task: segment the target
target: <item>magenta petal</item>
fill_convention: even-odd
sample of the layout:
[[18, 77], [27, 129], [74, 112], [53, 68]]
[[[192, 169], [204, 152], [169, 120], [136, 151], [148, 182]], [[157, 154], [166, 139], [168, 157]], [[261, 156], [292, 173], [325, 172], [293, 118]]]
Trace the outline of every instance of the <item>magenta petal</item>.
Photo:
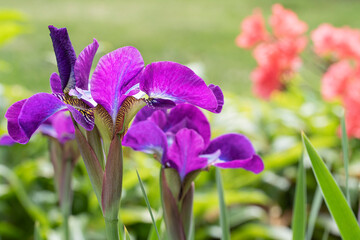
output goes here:
[[121, 104], [121, 96], [138, 83], [137, 77], [135, 78], [142, 69], [144, 65], [142, 57], [139, 51], [133, 47], [123, 47], [107, 54], [101, 58], [92, 76], [91, 83], [91, 92], [95, 101], [106, 109], [114, 121], [116, 117]]
[[256, 154], [252, 156], [252, 158], [244, 160], [234, 160], [226, 162], [218, 162], [214, 164], [216, 167], [225, 168], [242, 168], [257, 174], [263, 171], [264, 167], [264, 165], [262, 159]]
[[209, 147], [205, 150], [204, 154], [210, 154], [220, 150], [221, 152], [218, 160], [214, 162], [214, 166], [225, 168], [243, 168], [252, 172], [257, 173], [261, 172], [264, 168], [263, 162], [260, 157], [255, 154], [255, 151], [249, 139], [243, 135], [234, 133], [232, 134], [226, 134], [216, 138], [210, 142]]
[[224, 103], [224, 96], [220, 87], [216, 85], [211, 84], [208, 86], [213, 92], [213, 93], [215, 96], [217, 100], [218, 105], [215, 111], [213, 112], [217, 113], [220, 113], [223, 107]]
[[76, 59], [76, 54], [71, 43], [68, 33], [66, 28], [59, 28], [59, 29], [55, 27], [50, 25], [49, 27], [51, 40], [52, 39], [54, 51], [56, 56], [59, 74], [60, 74], [61, 82], [62, 89], [64, 90], [67, 85], [69, 81], [75, 81], [72, 75], [72, 73]]
[[199, 157], [200, 153], [204, 150], [204, 142], [202, 138], [196, 131], [187, 129], [181, 129], [175, 136], [174, 142], [171, 146], [168, 151], [166, 163], [177, 170], [182, 180], [183, 180], [188, 173], [192, 171], [202, 169], [206, 167], [208, 162], [206, 158]]
[[165, 135], [161, 129], [153, 122], [149, 121], [143, 121], [138, 123], [131, 126], [131, 127], [125, 135], [122, 142], [122, 145], [132, 148], [137, 151], [142, 151], [147, 153], [156, 154], [162, 157], [162, 160], [166, 156], [167, 146], [167, 140]]
[[74, 71], [76, 82], [76, 86], [84, 90], [88, 90], [89, 76], [93, 60], [99, 46], [99, 45], [96, 39], [94, 39], [92, 43], [85, 48], [79, 55], [75, 63]]
[[23, 144], [28, 143], [29, 139], [24, 132], [20, 126], [19, 123], [18, 119], [21, 112], [23, 106], [27, 100], [28, 99], [24, 99], [24, 100], [19, 101], [10, 106], [5, 115], [5, 117], [8, 121], [8, 132], [12, 139], [13, 139], [17, 142]]
[[32, 136], [32, 135], [39, 127], [42, 123], [52, 115], [57, 112], [61, 110], [66, 109], [66, 105], [54, 96], [50, 94], [44, 93], [38, 93], [29, 98], [24, 104], [19, 115], [18, 121], [21, 128], [24, 132], [28, 139]]
[[43, 124], [40, 125], [39, 129], [43, 134], [56, 138], [59, 142], [63, 144], [64, 143], [75, 138], [75, 131], [73, 123], [70, 115], [67, 114], [63, 111], [59, 111], [46, 120]]
[[140, 80], [140, 89], [149, 95], [150, 98], [160, 98], [171, 100], [177, 103], [190, 103], [213, 112], [217, 111], [218, 105], [218, 101], [212, 90], [206, 85], [204, 81], [189, 68], [180, 64], [172, 62], [156, 62], [147, 66], [141, 75]]
[[192, 105], [188, 104], [179, 104], [171, 110], [168, 117], [167, 128], [166, 130], [175, 134], [182, 128], [192, 129], [201, 135], [204, 141], [205, 146], [207, 146], [211, 138], [211, 134], [210, 125], [205, 115], [196, 107]]
[[17, 142], [15, 141], [11, 138], [11, 137], [7, 135], [4, 135], [0, 137], [0, 146], [11, 146], [15, 144]]
[[50, 83], [51, 89], [53, 93], [63, 93], [63, 90], [61, 84], [61, 80], [58, 74], [57, 73], [53, 73], [50, 77]]

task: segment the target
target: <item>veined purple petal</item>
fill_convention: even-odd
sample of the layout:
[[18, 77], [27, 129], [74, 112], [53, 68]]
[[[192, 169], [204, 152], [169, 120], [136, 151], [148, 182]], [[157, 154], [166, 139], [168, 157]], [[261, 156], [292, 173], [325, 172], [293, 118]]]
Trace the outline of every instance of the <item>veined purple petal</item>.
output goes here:
[[204, 168], [209, 164], [206, 158], [199, 157], [200, 153], [204, 150], [204, 142], [202, 138], [196, 131], [187, 129], [181, 129], [175, 136], [174, 142], [171, 146], [168, 151], [166, 163], [177, 170], [182, 180], [184, 180], [185, 176], [192, 171], [202, 169]]
[[4, 135], [0, 137], [0, 146], [11, 146], [15, 144], [17, 142], [15, 141], [11, 138], [11, 137], [7, 135]]
[[91, 83], [91, 92], [94, 100], [105, 108], [115, 122], [116, 117], [122, 101], [122, 95], [138, 83], [138, 79], [136, 77], [143, 68], [144, 64], [141, 54], [135, 47], [123, 47], [107, 54], [101, 58], [92, 76]]
[[205, 147], [207, 146], [210, 140], [211, 136], [210, 124], [204, 114], [196, 107], [192, 105], [188, 104], [179, 104], [171, 110], [168, 116], [168, 120], [166, 130], [175, 134], [183, 128], [192, 129], [201, 135], [204, 141]]
[[189, 68], [180, 64], [172, 62], [157, 62], [146, 66], [140, 77], [140, 89], [152, 98], [168, 99], [173, 101], [178, 104], [186, 102], [214, 112], [218, 109], [218, 101], [212, 90], [206, 85], [204, 81]]
[[53, 93], [63, 93], [62, 85], [61, 84], [61, 80], [58, 74], [57, 73], [53, 73], [50, 77], [50, 83], [51, 89]]
[[77, 87], [84, 90], [88, 90], [89, 80], [89, 76], [93, 60], [99, 46], [99, 45], [96, 39], [94, 39], [92, 43], [85, 48], [79, 55], [75, 63], [74, 71], [76, 82], [76, 87]]
[[208, 86], [213, 92], [213, 93], [215, 96], [217, 100], [218, 106], [216, 110], [213, 112], [217, 113], [220, 113], [223, 107], [224, 103], [224, 96], [220, 87], [216, 85], [211, 84]]
[[56, 56], [59, 74], [60, 74], [62, 88], [64, 91], [70, 80], [70, 84], [76, 84], [71, 82], [75, 80], [73, 76], [73, 69], [75, 64], [76, 58], [76, 54], [71, 43], [68, 33], [66, 28], [59, 28], [59, 29], [55, 27], [50, 25], [49, 27], [51, 40], [52, 39], [54, 51]]
[[24, 99], [24, 100], [19, 101], [10, 106], [5, 115], [5, 117], [8, 121], [8, 127], [7, 125], [9, 136], [17, 142], [23, 144], [28, 143], [29, 139], [24, 132], [20, 126], [19, 123], [18, 119], [21, 112], [23, 106], [27, 100], [28, 99]]
[[125, 135], [122, 142], [122, 145], [133, 148], [135, 150], [158, 155], [162, 160], [166, 156], [167, 148], [167, 142], [166, 137], [162, 130], [153, 122], [146, 120], [133, 125], [132, 126]]
[[249, 139], [243, 135], [234, 133], [232, 134], [226, 134], [216, 138], [210, 142], [209, 146], [204, 152], [204, 154], [210, 154], [220, 150], [221, 152], [219, 159], [214, 162], [214, 166], [225, 168], [243, 168], [252, 172], [257, 173], [261, 172], [264, 168], [263, 162], [260, 157], [256, 154], [254, 149]]

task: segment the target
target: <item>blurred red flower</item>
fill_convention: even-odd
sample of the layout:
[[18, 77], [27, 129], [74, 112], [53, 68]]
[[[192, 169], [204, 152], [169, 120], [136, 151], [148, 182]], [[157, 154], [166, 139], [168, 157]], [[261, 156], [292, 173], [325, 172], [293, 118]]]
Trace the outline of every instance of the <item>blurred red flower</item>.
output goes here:
[[306, 46], [308, 40], [303, 35], [307, 29], [307, 24], [299, 20], [296, 14], [290, 10], [284, 8], [279, 3], [272, 6], [272, 14], [270, 18], [270, 24], [273, 33], [271, 34], [266, 31], [263, 17], [259, 9], [255, 9], [253, 14], [243, 20], [241, 27], [242, 33], [236, 38], [236, 42], [239, 47], [246, 48], [250, 48], [254, 47], [253, 55], [259, 66], [251, 73], [251, 78], [254, 84], [253, 90], [256, 95], [264, 99], [269, 99], [274, 91], [284, 89], [284, 85], [292, 78], [294, 72], [298, 70], [301, 65], [301, 60], [299, 56]]

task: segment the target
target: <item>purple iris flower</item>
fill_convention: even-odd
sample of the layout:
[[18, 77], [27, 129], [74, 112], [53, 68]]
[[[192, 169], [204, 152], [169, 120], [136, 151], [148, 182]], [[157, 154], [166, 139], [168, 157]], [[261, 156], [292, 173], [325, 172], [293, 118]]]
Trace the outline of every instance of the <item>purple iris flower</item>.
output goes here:
[[132, 118], [143, 106], [147, 105], [152, 108], [170, 108], [180, 103], [189, 103], [205, 109], [215, 113], [219, 113], [223, 105], [223, 95], [221, 90], [218, 86], [212, 85], [207, 86], [203, 80], [187, 67], [177, 63], [171, 62], [155, 62], [144, 67], [144, 62], [140, 53], [136, 48], [127, 46], [109, 53], [101, 58], [92, 76], [91, 83], [91, 94], [93, 99], [99, 104], [95, 112], [95, 116], [101, 118], [107, 127], [111, 139], [115, 134], [119, 133], [124, 134], [128, 124]]
[[5, 115], [8, 121], [8, 131], [11, 138], [17, 142], [23, 144], [27, 143], [32, 135], [39, 127], [43, 123], [51, 116], [57, 112], [64, 110], [69, 110], [73, 118], [77, 122], [87, 130], [92, 130], [94, 123], [91, 100], [88, 93], [88, 79], [93, 59], [98, 47], [96, 39], [82, 51], [77, 58], [66, 29], [62, 28], [58, 29], [52, 26], [49, 26], [50, 33], [57, 61], [58, 69], [60, 76], [56, 73], [53, 73], [50, 78], [50, 83], [53, 94], [43, 93], [38, 93], [27, 99], [22, 100], [15, 103], [8, 109]]
[[8, 135], [2, 135], [0, 138], [0, 146], [11, 146], [15, 144], [16, 142]]
[[188, 174], [194, 171], [207, 169], [211, 165], [222, 168], [242, 168], [255, 173], [260, 173], [264, 168], [262, 160], [256, 153], [250, 141], [243, 135], [235, 133], [227, 134], [223, 135], [211, 140], [210, 124], [203, 113], [197, 108], [188, 104], [180, 104], [169, 111], [163, 110], [156, 110], [144, 107], [137, 115], [132, 126], [129, 129], [123, 140], [123, 145], [128, 146], [138, 151], [155, 154], [155, 157], [160, 160], [163, 167], [170, 167], [176, 169], [182, 181], [183, 181]]

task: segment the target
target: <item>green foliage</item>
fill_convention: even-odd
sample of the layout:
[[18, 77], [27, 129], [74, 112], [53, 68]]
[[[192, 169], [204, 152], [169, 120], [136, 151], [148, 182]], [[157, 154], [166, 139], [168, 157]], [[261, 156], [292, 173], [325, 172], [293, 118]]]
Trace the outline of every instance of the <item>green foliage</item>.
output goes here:
[[329, 210], [333, 217], [336, 222], [341, 234], [342, 238], [346, 240], [356, 239], [360, 239], [360, 229], [353, 212], [347, 203], [344, 196], [341, 191], [331, 174], [311, 143], [303, 133], [303, 141], [307, 152], [311, 161], [312, 167], [318, 183], [322, 191], [323, 196], [327, 204]]
[[294, 211], [292, 220], [293, 240], [301, 240], [305, 239], [306, 217], [306, 177], [304, 168], [303, 159], [301, 158], [299, 162], [297, 177], [296, 191], [295, 196]]

